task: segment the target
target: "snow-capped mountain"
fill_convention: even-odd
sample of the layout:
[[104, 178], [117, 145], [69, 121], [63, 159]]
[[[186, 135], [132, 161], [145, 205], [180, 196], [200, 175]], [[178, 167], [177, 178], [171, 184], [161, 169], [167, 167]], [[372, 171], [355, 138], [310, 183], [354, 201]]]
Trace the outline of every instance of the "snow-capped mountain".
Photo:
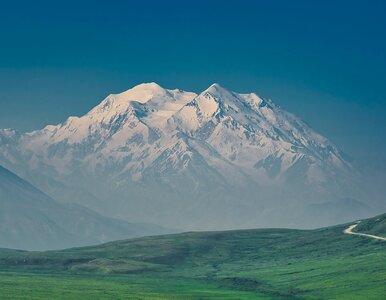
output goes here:
[[[200, 94], [178, 90], [165, 89], [154, 83], [140, 84], [124, 93], [110, 95], [84, 116], [68, 118], [65, 123], [24, 134], [19, 134], [11, 130], [0, 130], [0, 163], [24, 173], [36, 185], [62, 201], [83, 203], [109, 215], [128, 218], [132, 221], [149, 221], [164, 225], [183, 228], [215, 228], [269, 225], [272, 218], [310, 204], [354, 195], [351, 181], [354, 170], [332, 143], [314, 131], [297, 117], [285, 111], [270, 100], [264, 99], [254, 94], [241, 94], [229, 91], [217, 84], [212, 85]], [[290, 218], [277, 217], [282, 222], [276, 226], [289, 225]]]

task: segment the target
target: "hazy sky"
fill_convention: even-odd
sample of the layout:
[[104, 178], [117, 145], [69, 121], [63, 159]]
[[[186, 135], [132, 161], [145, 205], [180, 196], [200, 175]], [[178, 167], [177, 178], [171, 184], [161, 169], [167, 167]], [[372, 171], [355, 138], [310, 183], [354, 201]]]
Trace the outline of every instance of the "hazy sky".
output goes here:
[[167, 88], [178, 88], [199, 92], [215, 81], [237, 92], [254, 92], [273, 101], [299, 116], [315, 129], [329, 138], [355, 159], [386, 167], [386, 1], [241, 1], [109, 1], [16, 1], [2, 2], [0, 10], [0, 128], [9, 127], [23, 131], [61, 122], [69, 115], [81, 115], [97, 104], [108, 94], [122, 91], [142, 82], [154, 81]]

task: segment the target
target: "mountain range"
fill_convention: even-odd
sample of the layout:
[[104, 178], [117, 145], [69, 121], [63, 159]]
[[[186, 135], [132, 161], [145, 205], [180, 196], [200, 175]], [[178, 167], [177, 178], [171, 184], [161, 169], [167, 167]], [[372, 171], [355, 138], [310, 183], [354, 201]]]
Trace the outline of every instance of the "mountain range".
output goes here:
[[[185, 230], [196, 229], [218, 229], [269, 226], [314, 227], [347, 221], [343, 214], [348, 209], [341, 203], [357, 203], [349, 217], [365, 217], [373, 212], [372, 208], [361, 202], [365, 194], [362, 188], [360, 176], [347, 157], [329, 140], [316, 132], [297, 117], [281, 108], [272, 101], [253, 94], [234, 93], [215, 83], [199, 94], [175, 89], [165, 89], [155, 83], [144, 83], [119, 94], [111, 94], [85, 115], [78, 117], [70, 117], [63, 123], [23, 134], [11, 129], [0, 130], [0, 164], [21, 175], [47, 194], [63, 203], [76, 203], [92, 209], [103, 215], [135, 222], [148, 222]], [[314, 217], [325, 214], [331, 217], [321, 218], [315, 224]], [[334, 211], [333, 218], [329, 211]]]

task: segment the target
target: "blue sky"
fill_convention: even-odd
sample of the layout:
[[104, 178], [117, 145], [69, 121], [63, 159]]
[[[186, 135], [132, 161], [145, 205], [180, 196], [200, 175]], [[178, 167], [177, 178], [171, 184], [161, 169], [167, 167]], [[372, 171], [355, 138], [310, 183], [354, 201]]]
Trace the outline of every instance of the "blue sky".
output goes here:
[[0, 128], [10, 127], [25, 131], [61, 122], [70, 115], [81, 115], [100, 102], [107, 94], [123, 91], [139, 83], [154, 81], [167, 88], [178, 88], [199, 92], [215, 81], [236, 92], [255, 92], [264, 97], [270, 98], [283, 107], [299, 116], [316, 130], [328, 137], [353, 158], [386, 167], [386, 1], [242, 1], [54, 1], [15, 1], [1, 4], [0, 13]]

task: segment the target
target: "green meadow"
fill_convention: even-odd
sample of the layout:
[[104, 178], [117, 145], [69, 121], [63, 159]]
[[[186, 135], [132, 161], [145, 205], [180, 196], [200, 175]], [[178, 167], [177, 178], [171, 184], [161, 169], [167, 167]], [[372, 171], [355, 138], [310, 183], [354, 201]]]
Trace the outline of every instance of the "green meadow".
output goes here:
[[[96, 246], [44, 252], [28, 252], [4, 249], [0, 251], [0, 299], [7, 299], [345, 299], [349, 300], [362, 299], [386, 299], [386, 242], [365, 237], [343, 234], [343, 230], [351, 224], [313, 230], [265, 229], [228, 231], [220, 232], [195, 232], [118, 241]], [[362, 222], [362, 228], [371, 233], [380, 232], [386, 222], [386, 214]]]

